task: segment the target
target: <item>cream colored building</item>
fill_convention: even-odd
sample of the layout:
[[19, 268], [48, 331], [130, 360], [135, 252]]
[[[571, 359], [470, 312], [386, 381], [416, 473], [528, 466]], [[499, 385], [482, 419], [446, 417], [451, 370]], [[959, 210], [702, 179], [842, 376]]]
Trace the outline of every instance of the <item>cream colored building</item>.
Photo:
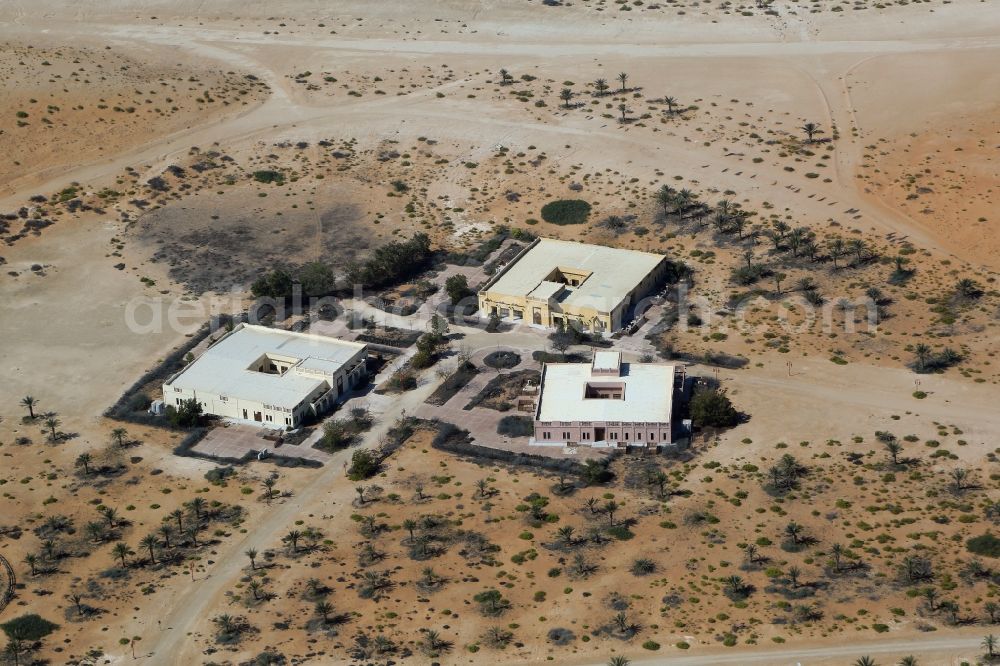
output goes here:
[[625, 363], [619, 351], [603, 350], [595, 352], [592, 363], [547, 363], [543, 367], [534, 420], [534, 435], [528, 442], [533, 445], [584, 446], [620, 448], [634, 447], [655, 448], [672, 444], [673, 399], [677, 391], [683, 388], [684, 367], [662, 363]]
[[306, 416], [317, 416], [332, 408], [339, 398], [364, 380], [366, 371], [367, 345], [316, 335], [285, 331], [259, 326], [240, 324], [213, 344], [198, 358], [163, 384], [163, 398], [166, 405], [175, 407], [188, 398], [197, 400], [207, 414], [279, 428], [297, 428]]
[[478, 293], [480, 314], [485, 318], [495, 313], [503, 320], [523, 323], [548, 328], [575, 323], [585, 330], [600, 333], [611, 332], [622, 328], [630, 308], [656, 288], [667, 271], [667, 259], [664, 255], [551, 239], [536, 239], [487, 282]]

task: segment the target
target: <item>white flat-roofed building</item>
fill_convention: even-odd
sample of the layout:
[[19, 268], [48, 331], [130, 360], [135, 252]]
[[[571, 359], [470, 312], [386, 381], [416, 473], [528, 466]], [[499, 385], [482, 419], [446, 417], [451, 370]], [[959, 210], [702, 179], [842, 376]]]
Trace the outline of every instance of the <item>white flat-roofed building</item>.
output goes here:
[[530, 443], [537, 445], [555, 445], [613, 447], [637, 446], [652, 447], [672, 444], [672, 407], [677, 379], [683, 380], [683, 368], [666, 363], [628, 363], [622, 361], [621, 353], [616, 351], [597, 351], [591, 363], [548, 363], [543, 367], [534, 423], [534, 436]]
[[503, 320], [521, 322], [548, 328], [573, 325], [592, 332], [603, 333], [618, 330], [628, 321], [622, 321], [631, 307], [657, 287], [667, 272], [668, 262], [664, 255], [553, 239], [537, 239], [492, 277], [479, 291], [479, 309], [483, 316], [495, 314]]
[[163, 384], [163, 398], [166, 405], [178, 406], [183, 401], [193, 398], [201, 404], [205, 413], [275, 427], [298, 427], [305, 416], [321, 414], [331, 408], [339, 398], [364, 380], [368, 346], [324, 336], [279, 330], [255, 325], [240, 324], [213, 344], [198, 358]]

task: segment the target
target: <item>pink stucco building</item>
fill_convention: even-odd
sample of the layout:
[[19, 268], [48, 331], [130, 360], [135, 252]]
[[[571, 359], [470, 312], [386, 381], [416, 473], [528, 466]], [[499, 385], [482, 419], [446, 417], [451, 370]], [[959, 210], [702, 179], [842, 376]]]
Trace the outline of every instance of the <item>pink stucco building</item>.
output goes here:
[[661, 363], [627, 363], [622, 361], [621, 353], [614, 351], [597, 351], [591, 364], [573, 363], [548, 363], [543, 368], [534, 421], [534, 434], [530, 444], [611, 447], [639, 446], [652, 447], [672, 444], [672, 408], [675, 389], [683, 379], [683, 367]]

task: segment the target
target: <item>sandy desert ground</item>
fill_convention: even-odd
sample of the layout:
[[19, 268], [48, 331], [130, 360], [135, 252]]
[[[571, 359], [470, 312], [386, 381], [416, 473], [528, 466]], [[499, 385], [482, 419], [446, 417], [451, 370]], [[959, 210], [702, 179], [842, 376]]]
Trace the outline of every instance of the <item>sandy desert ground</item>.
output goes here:
[[[60, 663], [291, 663], [398, 662], [605, 663], [612, 654], [652, 663], [846, 664], [869, 652], [881, 664], [914, 652], [923, 664], [974, 663], [991, 628], [984, 607], [997, 597], [996, 559], [971, 557], [965, 541], [996, 528], [997, 471], [1000, 230], [996, 200], [1000, 186], [1000, 12], [991, 2], [710, 2], [458, 0], [431, 3], [170, 1], [10, 0], [0, 4], [0, 215], [0, 455], [0, 553], [14, 565], [21, 586], [0, 621], [34, 612], [61, 626], [25, 656]], [[705, 326], [668, 328], [654, 341], [694, 357], [723, 353], [749, 360], [740, 370], [693, 363], [692, 373], [718, 379], [749, 421], [703, 439], [682, 459], [619, 459], [611, 484], [558, 493], [558, 478], [526, 469], [483, 465], [429, 448], [432, 434], [419, 429], [376, 480], [382, 496], [360, 505], [341, 468], [349, 450], [321, 469], [281, 469], [273, 502], [260, 489], [275, 467], [249, 463], [223, 484], [206, 481], [211, 462], [171, 455], [181, 433], [128, 425], [129, 447], [115, 446], [104, 410], [141, 375], [194, 332], [210, 306], [232, 311], [254, 278], [277, 266], [323, 261], [340, 271], [378, 245], [423, 231], [444, 251], [474, 248], [500, 224], [542, 235], [665, 252], [692, 267], [694, 312]], [[654, 194], [663, 185], [690, 190], [697, 201], [755, 211], [744, 234], [716, 230], [710, 221], [663, 215]], [[822, 253], [834, 239], [862, 241], [872, 257], [814, 260], [767, 240], [779, 223], [813, 236]], [[382, 407], [363, 444], [374, 445], [399, 416], [421, 404], [437, 379], [428, 371], [418, 389]], [[615, 518], [584, 503], [615, 501], [632, 538], [561, 544], [557, 528], [604, 531]], [[788, 452], [810, 470], [795, 491], [777, 498], [764, 490], [768, 469]], [[542, 204], [562, 198], [584, 198], [594, 207], [586, 225], [559, 226], [540, 220]], [[918, 375], [909, 368], [919, 344], [958, 351], [962, 360], [940, 373]], [[127, 323], [138, 303], [145, 313], [185, 305], [180, 323], [138, 333]], [[765, 262], [784, 273], [786, 285], [734, 283], [733, 272], [747, 262]], [[204, 528], [148, 554], [140, 539], [180, 519]], [[877, 331], [836, 302], [863, 297], [876, 286], [881, 307]], [[803, 278], [822, 292], [833, 328], [805, 317]], [[441, 554], [416, 557], [402, 522], [417, 518]], [[372, 599], [361, 593], [364, 569], [390, 571], [392, 586]], [[901, 582], [899, 568], [913, 555], [934, 562], [930, 577]], [[892, 463], [875, 436], [892, 431], [915, 462]], [[497, 589], [512, 606], [494, 617], [473, 598], [486, 589]], [[469, 333], [469, 344], [531, 346], [540, 340]], [[236, 640], [218, 640], [219, 615], [246, 618]], [[323, 532], [307, 548], [290, 547], [281, 537], [311, 527]], [[672, 491], [660, 497], [639, 470], [662, 468]], [[788, 543], [782, 532], [792, 520], [818, 542]], [[91, 477], [76, 462], [84, 452], [108, 471]], [[842, 544], [856, 568], [833, 564], [832, 544]], [[500, 649], [483, 636], [492, 627], [512, 635]], [[38, 398], [39, 419], [24, 419], [26, 394]], [[371, 644], [381, 633], [397, 646], [381, 656]], [[427, 565], [448, 583], [420, 586]], [[954, 488], [955, 470], [972, 470], [968, 488]], [[735, 573], [751, 586], [734, 593], [724, 581]], [[654, 562], [654, 572], [631, 573], [640, 557]], [[811, 121], [823, 132], [811, 143], [801, 129]], [[963, 278], [975, 282], [974, 296], [955, 291]], [[615, 628], [621, 611], [639, 630]], [[760, 561], [745, 556], [747, 543], [759, 544]], [[451, 646], [429, 646], [428, 628]]]

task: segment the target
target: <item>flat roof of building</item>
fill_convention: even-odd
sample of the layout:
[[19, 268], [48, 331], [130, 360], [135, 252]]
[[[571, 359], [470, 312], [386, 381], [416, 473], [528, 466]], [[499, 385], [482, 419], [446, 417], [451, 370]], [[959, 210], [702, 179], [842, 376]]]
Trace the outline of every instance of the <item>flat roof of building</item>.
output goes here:
[[512, 264], [498, 280], [483, 291], [518, 296], [551, 297], [555, 291], [546, 280], [556, 268], [592, 273], [578, 286], [559, 285], [565, 287], [565, 294], [561, 295], [560, 302], [569, 307], [591, 306], [602, 312], [611, 312], [663, 259], [662, 255], [633, 250], [621, 249], [554, 239], [540, 239], [538, 243]]
[[[367, 345], [313, 334], [285, 331], [255, 325], [241, 324], [206, 350], [203, 354], [170, 380], [167, 385], [190, 391], [204, 391], [210, 394], [255, 401], [291, 409], [295, 407], [325, 381], [325, 377], [334, 375]], [[292, 367], [282, 374], [269, 374], [251, 370], [250, 366], [266, 354], [275, 355], [292, 363]]]
[[[656, 363], [622, 363], [620, 376], [593, 375], [589, 363], [552, 363], [545, 365], [541, 381], [540, 400], [537, 420], [546, 422], [559, 421], [605, 421], [666, 423], [671, 420], [675, 365]], [[591, 383], [601, 386], [623, 384], [622, 398], [585, 398], [586, 384]]]

